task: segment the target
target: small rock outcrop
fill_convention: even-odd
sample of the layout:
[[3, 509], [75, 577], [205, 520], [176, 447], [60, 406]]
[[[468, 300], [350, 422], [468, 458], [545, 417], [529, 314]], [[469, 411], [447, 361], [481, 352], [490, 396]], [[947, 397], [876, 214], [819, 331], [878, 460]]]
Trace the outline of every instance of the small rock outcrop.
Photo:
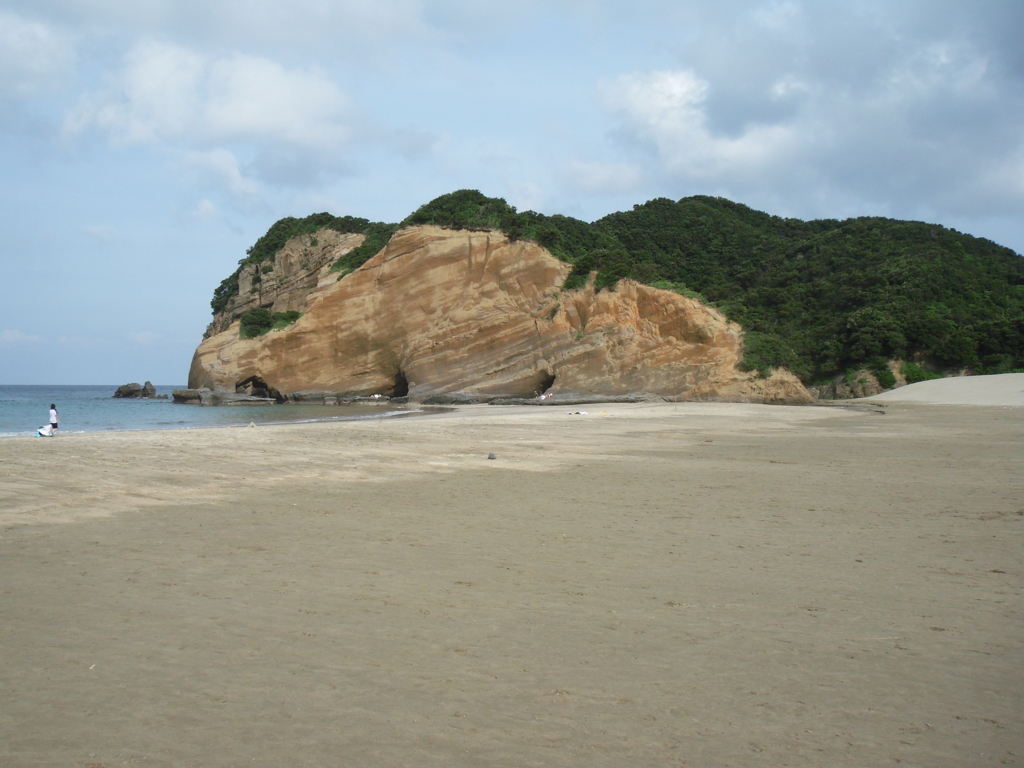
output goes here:
[[276, 399], [219, 391], [213, 391], [208, 388], [174, 390], [172, 394], [174, 403], [213, 406], [252, 405], [260, 406], [265, 405], [273, 405], [277, 403]]
[[511, 241], [499, 231], [468, 231], [419, 226], [400, 230], [380, 253], [340, 280], [314, 259], [305, 278], [296, 273], [293, 284], [311, 286], [304, 292], [292, 290], [287, 307], [304, 313], [295, 323], [252, 340], [240, 338], [237, 320], [244, 292], [219, 316], [196, 352], [189, 375], [189, 388], [231, 393], [250, 391], [296, 399], [379, 395], [470, 402], [503, 398], [530, 398], [543, 394], [590, 398], [643, 395], [672, 399], [789, 403], [809, 403], [813, 398], [794, 375], [780, 369], [766, 379], [739, 369], [743, 347], [742, 329], [702, 302], [625, 279], [611, 289], [596, 291], [592, 281], [582, 289], [563, 290], [571, 267], [531, 241]]
[[142, 386], [137, 383], [129, 383], [118, 387], [112, 397], [115, 398], [142, 398]]
[[118, 387], [112, 397], [115, 398], [157, 398], [155, 387], [147, 380], [143, 386], [136, 383], [129, 383]]
[[197, 389], [177, 389], [172, 392], [173, 403], [190, 404], [201, 404], [201, 391]]

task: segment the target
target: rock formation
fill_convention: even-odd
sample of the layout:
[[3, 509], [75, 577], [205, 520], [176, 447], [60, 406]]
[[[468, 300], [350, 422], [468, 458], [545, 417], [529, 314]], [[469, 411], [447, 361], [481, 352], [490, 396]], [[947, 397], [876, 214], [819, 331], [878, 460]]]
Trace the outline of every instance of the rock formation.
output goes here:
[[147, 380], [141, 387], [138, 383], [131, 383], [119, 386], [112, 397], [115, 398], [157, 398], [155, 387]]
[[[265, 277], [256, 289], [251, 279], [240, 280], [241, 294], [216, 318], [194, 356], [188, 386], [233, 393], [255, 384], [262, 394], [274, 392], [296, 399], [379, 394], [417, 398], [456, 393], [484, 397], [530, 397], [538, 393], [593, 397], [646, 393], [672, 399], [802, 403], [813, 399], [796, 377], [782, 370], [765, 379], [737, 368], [742, 356], [742, 330], [714, 309], [681, 295], [623, 279], [611, 290], [595, 291], [592, 282], [582, 289], [566, 291], [561, 288], [572, 267], [530, 241], [511, 241], [498, 231], [476, 232], [421, 226], [400, 230], [380, 253], [341, 280], [328, 271], [329, 260], [310, 256], [302, 267], [302, 246], [293, 240], [275, 259], [269, 274], [282, 273], [271, 292]], [[290, 308], [304, 313], [295, 323], [254, 339], [240, 339], [236, 318], [248, 307], [272, 298], [274, 312]], [[313, 237], [333, 254], [358, 246], [362, 237], [320, 231]]]
[[321, 280], [335, 281], [338, 275], [328, 272], [331, 265], [340, 257], [362, 244], [366, 236], [359, 234], [342, 234], [330, 229], [323, 229], [312, 235], [303, 235], [290, 239], [273, 259], [260, 264], [243, 266], [239, 274], [239, 293], [231, 300], [226, 309], [215, 316], [206, 333], [207, 337], [224, 331], [247, 310], [262, 307], [274, 312], [303, 311], [309, 295]]
[[208, 406], [237, 405], [245, 406], [252, 405], [274, 405], [277, 401], [272, 398], [259, 397], [245, 394], [220, 391], [213, 391], [207, 388], [185, 389], [174, 390], [172, 394], [174, 403], [204, 405]]

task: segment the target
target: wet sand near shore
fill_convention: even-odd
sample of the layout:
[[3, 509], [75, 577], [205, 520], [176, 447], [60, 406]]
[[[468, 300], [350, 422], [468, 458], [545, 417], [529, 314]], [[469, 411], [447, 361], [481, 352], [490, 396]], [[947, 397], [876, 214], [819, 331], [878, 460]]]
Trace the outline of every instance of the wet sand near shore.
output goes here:
[[481, 406], [415, 419], [192, 431], [78, 435], [0, 440], [0, 766], [653, 766], [874, 765], [967, 766], [1024, 764], [1021, 555], [1024, 538], [1024, 409], [890, 404], [885, 412], [725, 404], [620, 404], [567, 409]]

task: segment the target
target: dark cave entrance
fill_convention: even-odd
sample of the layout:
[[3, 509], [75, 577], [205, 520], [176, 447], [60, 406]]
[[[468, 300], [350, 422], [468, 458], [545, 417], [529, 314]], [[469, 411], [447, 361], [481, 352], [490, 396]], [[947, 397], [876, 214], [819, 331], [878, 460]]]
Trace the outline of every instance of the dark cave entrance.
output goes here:
[[286, 399], [279, 390], [270, 385], [264, 380], [260, 376], [254, 375], [241, 380], [236, 383], [235, 390], [236, 394], [242, 394], [264, 398], [271, 398], [280, 403], [284, 403]]
[[548, 372], [545, 373], [538, 379], [536, 391], [538, 395], [545, 394], [553, 385], [555, 383], [556, 377], [553, 373]]
[[408, 396], [409, 390], [409, 384], [406, 376], [403, 371], [398, 371], [396, 375], [393, 389], [390, 396], [394, 398]]

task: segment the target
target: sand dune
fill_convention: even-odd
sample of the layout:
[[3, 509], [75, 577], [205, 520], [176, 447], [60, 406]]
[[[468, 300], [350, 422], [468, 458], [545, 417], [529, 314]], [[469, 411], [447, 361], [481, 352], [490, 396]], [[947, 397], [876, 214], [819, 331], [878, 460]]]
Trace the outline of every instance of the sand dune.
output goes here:
[[1010, 406], [1024, 407], [1024, 372], [982, 376], [971, 376], [937, 379], [904, 386], [863, 400], [877, 402], [911, 402], [949, 405]]

